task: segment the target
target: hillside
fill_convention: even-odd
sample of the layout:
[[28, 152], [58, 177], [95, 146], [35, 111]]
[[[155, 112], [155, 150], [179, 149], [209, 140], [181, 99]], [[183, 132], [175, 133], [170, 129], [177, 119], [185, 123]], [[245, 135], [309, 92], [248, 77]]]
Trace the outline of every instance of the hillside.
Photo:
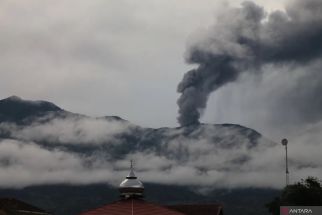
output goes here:
[[[223, 202], [230, 214], [252, 214], [247, 205], [251, 205], [264, 215], [265, 211], [263, 204], [271, 199], [278, 191], [260, 187], [247, 176], [249, 169], [258, 168], [255, 153], [262, 153], [276, 145], [254, 130], [240, 125], [230, 124], [198, 124], [184, 127], [168, 128], [144, 128], [133, 124], [117, 116], [108, 116], [96, 118], [69, 112], [47, 101], [28, 101], [14, 96], [0, 101], [0, 170], [0, 187], [0, 195], [11, 195], [54, 212], [58, 215], [70, 215], [85, 209], [98, 206], [117, 198], [116, 189], [112, 187], [117, 185], [127, 173], [129, 159], [134, 159], [139, 177], [147, 186], [147, 199], [164, 204], [184, 202], [209, 201]], [[168, 192], [160, 195], [165, 188]], [[53, 190], [59, 190], [56, 194]]]

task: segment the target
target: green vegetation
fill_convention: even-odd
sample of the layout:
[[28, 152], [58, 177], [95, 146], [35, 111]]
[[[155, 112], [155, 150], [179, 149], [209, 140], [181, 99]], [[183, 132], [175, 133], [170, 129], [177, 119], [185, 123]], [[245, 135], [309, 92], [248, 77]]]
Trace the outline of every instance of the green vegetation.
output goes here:
[[318, 179], [313, 177], [309, 177], [304, 180], [303, 179], [299, 182], [288, 186], [283, 189], [281, 195], [277, 197], [272, 201], [267, 204], [266, 206], [271, 214], [276, 215], [280, 215], [279, 207], [282, 206], [318, 206], [322, 205], [322, 182]]

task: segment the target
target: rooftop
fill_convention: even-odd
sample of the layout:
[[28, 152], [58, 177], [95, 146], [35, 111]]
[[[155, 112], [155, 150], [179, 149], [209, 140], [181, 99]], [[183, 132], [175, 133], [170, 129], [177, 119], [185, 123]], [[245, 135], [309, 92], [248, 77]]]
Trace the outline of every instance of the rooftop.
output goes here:
[[82, 213], [79, 215], [107, 215], [105, 214], [112, 215], [152, 215], [150, 214], [157, 215], [184, 215], [183, 213], [169, 209], [170, 208], [160, 206], [155, 204], [149, 203], [143, 200], [134, 198], [129, 198], [131, 199], [125, 199], [109, 204], [106, 205], [99, 208]]
[[21, 215], [33, 214], [36, 215], [50, 215], [50, 214], [43, 210], [24, 202], [13, 198], [0, 198], [0, 212], [4, 213], [5, 214], [12, 215], [10, 214]]
[[121, 200], [117, 201], [89, 211], [81, 213], [80, 215], [142, 215], [204, 215], [223, 215], [222, 205], [218, 204], [199, 204], [179, 205], [163, 206], [147, 202], [143, 200], [144, 187], [141, 181], [139, 181], [134, 172], [133, 167], [133, 162], [131, 161], [130, 171], [126, 179], [122, 181], [119, 187], [119, 190], [121, 194]]
[[170, 209], [178, 211], [187, 215], [223, 215], [223, 206], [220, 204], [179, 204], [177, 205], [171, 205], [167, 207], [170, 208]]

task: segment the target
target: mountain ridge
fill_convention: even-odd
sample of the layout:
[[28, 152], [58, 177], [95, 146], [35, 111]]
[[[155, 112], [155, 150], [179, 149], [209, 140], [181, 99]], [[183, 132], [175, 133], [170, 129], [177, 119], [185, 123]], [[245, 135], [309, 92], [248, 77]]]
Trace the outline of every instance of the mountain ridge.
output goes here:
[[[4, 116], [0, 121], [0, 138], [7, 138], [25, 142], [33, 142], [46, 149], [55, 150], [57, 149], [87, 156], [103, 153], [107, 153], [109, 157], [103, 159], [111, 160], [124, 158], [130, 154], [137, 153], [150, 153], [152, 152], [169, 159], [173, 159], [183, 162], [194, 152], [190, 147], [206, 140], [211, 146], [204, 147], [216, 147], [221, 150], [236, 149], [244, 146], [248, 151], [258, 146], [260, 140], [264, 140], [266, 145], [274, 145], [274, 143], [265, 138], [256, 130], [239, 125], [226, 123], [224, 124], [206, 124], [202, 123], [183, 127], [179, 127], [145, 128], [134, 124], [117, 116], [92, 117], [67, 111], [47, 101], [32, 101], [24, 100], [15, 96], [0, 100], [0, 116]], [[242, 155], [238, 156], [234, 159], [241, 162], [248, 159], [249, 156], [246, 152]], [[4, 110], [9, 107], [15, 107], [10, 110], [9, 118]], [[13, 117], [16, 113], [19, 117]]]
[[[26, 201], [48, 210], [55, 211], [57, 215], [76, 215], [82, 210], [96, 207], [116, 197], [115, 184], [115, 180], [119, 181], [126, 176], [127, 165], [122, 164], [130, 159], [135, 159], [138, 163], [137, 168], [138, 174], [150, 190], [148, 199], [164, 204], [168, 204], [173, 202], [182, 203], [189, 201], [221, 201], [228, 206], [228, 214], [250, 215], [259, 211], [265, 215], [264, 203], [268, 202], [276, 190], [263, 188], [253, 188], [251, 183], [243, 185], [241, 190], [230, 188], [229, 182], [225, 185], [228, 178], [215, 180], [217, 174], [233, 172], [247, 171], [247, 166], [252, 165], [253, 154], [266, 147], [273, 147], [275, 143], [265, 138], [257, 130], [234, 124], [199, 124], [180, 127], [145, 128], [134, 124], [118, 116], [92, 117], [67, 111], [50, 102], [44, 101], [29, 101], [13, 96], [0, 101], [0, 145], [2, 152], [0, 159], [0, 170], [14, 173], [17, 167], [30, 177], [34, 175], [34, 179], [27, 181], [22, 177], [0, 175], [0, 195], [12, 195]], [[253, 207], [254, 213], [244, 205], [246, 198]], [[188, 171], [188, 176], [177, 174], [183, 170]], [[185, 202], [181, 196], [187, 194], [191, 195]], [[52, 191], [59, 189], [61, 193], [53, 195]], [[164, 190], [174, 191], [159, 195]], [[111, 194], [106, 194], [102, 189], [106, 189]], [[82, 205], [87, 202], [91, 203], [86, 206]], [[89, 192], [92, 196], [84, 195]], [[94, 177], [97, 172], [99, 178]], [[46, 161], [49, 155], [50, 162]], [[254, 193], [248, 197], [248, 193]], [[111, 174], [101, 174], [106, 172]]]
[[[13, 95], [6, 98], [0, 100], [0, 117], [5, 116], [9, 119], [0, 118], [0, 122], [6, 122], [12, 120], [12, 121], [19, 120], [23, 120], [27, 118], [32, 117], [35, 112], [35, 116], [40, 116], [39, 112], [47, 113], [54, 112], [66, 114], [70, 114], [79, 116], [95, 118], [90, 116], [82, 114], [76, 113], [71, 112], [64, 109], [51, 102], [43, 100], [25, 100], [20, 97]], [[228, 127], [235, 126], [241, 128], [252, 129], [239, 124], [226, 123], [220, 124], [215, 124], [199, 123], [199, 124], [183, 126], [189, 130], [190, 130], [201, 125], [221, 125], [224, 127]], [[110, 116], [106, 115], [105, 116], [95, 117], [97, 119], [103, 119], [128, 122], [130, 121], [126, 120], [119, 116], [113, 115]], [[147, 127], [148, 129], [152, 129], [159, 130], [172, 128], [173, 129], [180, 129], [184, 127], [178, 126], [176, 127], [167, 127], [153, 128]], [[15, 116], [18, 115], [19, 117], [18, 119], [11, 116]], [[252, 130], [259, 134], [260, 133], [253, 129]], [[34, 109], [33, 112], [29, 109]], [[16, 107], [13, 110], [12, 107]]]
[[65, 111], [54, 104], [50, 102], [39, 100], [38, 101], [24, 100], [17, 96], [10, 96], [10, 97], [0, 100], [0, 122], [8, 122], [13, 121], [21, 123], [27, 119], [25, 118], [36, 116], [40, 116], [46, 114], [50, 112], [60, 112]]

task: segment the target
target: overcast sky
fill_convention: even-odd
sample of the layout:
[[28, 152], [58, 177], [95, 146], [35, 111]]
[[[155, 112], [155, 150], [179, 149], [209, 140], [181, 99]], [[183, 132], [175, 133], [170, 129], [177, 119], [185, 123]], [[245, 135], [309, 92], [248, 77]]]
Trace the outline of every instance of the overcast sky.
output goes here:
[[[318, 0], [295, 0], [287, 6], [287, 0], [272, 1], [258, 0], [254, 1], [259, 7], [249, 4], [238, 10], [231, 9], [237, 7], [241, 8], [240, 0], [221, 1], [213, 0], [142, 0], [138, 1], [126, 0], [71, 0], [67, 1], [31, 0], [26, 1], [14, 0], [1, 0], [0, 5], [0, 99], [15, 95], [25, 99], [50, 101], [69, 111], [93, 116], [116, 115], [142, 126], [149, 127], [178, 126], [177, 86], [183, 79], [185, 72], [203, 65], [212, 65], [214, 56], [227, 54], [244, 72], [219, 86], [211, 87], [209, 95], [206, 95], [207, 107], [203, 111], [200, 121], [207, 123], [235, 123], [250, 127], [260, 132], [273, 141], [278, 142], [285, 136], [290, 140], [290, 154], [295, 161], [303, 161], [307, 168], [298, 167], [296, 179], [311, 175], [321, 176], [322, 101], [320, 93], [322, 89], [322, 50], [321, 46], [322, 34], [322, 3]], [[263, 150], [252, 161], [250, 167], [261, 170], [259, 181], [269, 178], [267, 174], [275, 175], [275, 171], [280, 172], [279, 162], [275, 162], [276, 153], [282, 146], [278, 145], [274, 150]], [[11, 153], [21, 157], [21, 164], [30, 165], [24, 159], [29, 160], [38, 150], [42, 160], [50, 153], [32, 143], [21, 148], [22, 143], [13, 140], [11, 147], [4, 140], [0, 145], [2, 153]], [[78, 170], [82, 168], [80, 158], [61, 152], [56, 152], [51, 155], [52, 161], [58, 160], [57, 169], [67, 174], [67, 179], [71, 181], [78, 177], [74, 172], [65, 172], [65, 167]], [[263, 62], [257, 62], [259, 66], [247, 67], [250, 59], [259, 60], [244, 49], [249, 41], [263, 45]], [[97, 125], [93, 127], [89, 122], [90, 132], [96, 137], [105, 133], [106, 127]], [[108, 176], [103, 174], [104, 165], [98, 169], [98, 177], [81, 183], [100, 181]], [[36, 172], [51, 167], [52, 163], [44, 164], [36, 160]], [[197, 50], [200, 57], [192, 64], [187, 64], [187, 56], [192, 58]], [[169, 184], [174, 182], [188, 171], [178, 171], [178, 178], [169, 179]], [[246, 185], [252, 175], [247, 168], [244, 178]], [[277, 183], [268, 180], [262, 186], [276, 186]], [[167, 163], [170, 161], [157, 157], [156, 163]], [[153, 181], [157, 174], [143, 175]], [[261, 171], [271, 161], [270, 171]], [[260, 33], [252, 28], [254, 23], [259, 25]], [[48, 175], [38, 181], [45, 181], [53, 175]], [[58, 124], [59, 137], [62, 128], [67, 128]], [[119, 130], [117, 126], [109, 129], [114, 132]], [[12, 177], [7, 173], [7, 180], [11, 181]], [[208, 160], [214, 159], [210, 152]], [[31, 180], [26, 172], [26, 181]], [[55, 130], [50, 127], [48, 134]], [[17, 165], [19, 170], [25, 167]]]
[[[128, 0], [103, 1], [99, 0], [87, 1], [74, 0], [68, 1], [55, 1], [33, 0], [26, 1], [12, 0], [0, 1], [0, 70], [1, 74], [0, 85], [0, 97], [4, 98], [12, 95], [16, 95], [26, 99], [39, 100], [48, 100], [67, 110], [94, 116], [117, 115], [143, 126], [157, 127], [178, 125], [176, 118], [178, 109], [176, 102], [179, 95], [176, 91], [177, 86], [185, 72], [193, 66], [184, 63], [184, 55], [189, 37], [200, 29], [209, 27], [214, 21], [215, 13], [228, 2], [207, 0], [199, 1], [183, 1], [146, 0], [133, 2]], [[229, 110], [220, 117], [213, 114], [218, 112], [210, 109], [202, 121], [213, 123], [225, 121], [246, 124], [248, 120], [241, 120], [239, 113], [234, 114], [234, 119], [225, 115], [231, 115]], [[269, 10], [283, 7], [283, 1], [273, 2], [261, 0], [256, 2]], [[238, 6], [241, 1], [233, 0], [231, 4]], [[249, 126], [256, 126], [250, 123]], [[210, 108], [215, 109], [215, 105]]]
[[[92, 116], [116, 115], [142, 126], [149, 127], [177, 126], [178, 108], [177, 101], [180, 95], [177, 91], [177, 87], [185, 73], [197, 65], [187, 63], [185, 59], [190, 45], [200, 33], [210, 29], [210, 38], [218, 33], [213, 26], [219, 23], [217, 18], [225, 10], [229, 20], [237, 20], [235, 14], [227, 12], [229, 7], [241, 7], [241, 0], [220, 1], [208, 0], [199, 1], [147, 0], [137, 1], [125, 0], [105, 1], [101, 0], [83, 1], [79, 0], [57, 1], [31, 0], [27, 1], [11, 0], [0, 1], [0, 98], [16, 95], [25, 99], [50, 101], [67, 110]], [[200, 122], [213, 123], [236, 123], [256, 129], [272, 140], [278, 141], [284, 136], [291, 137], [322, 119], [321, 102], [315, 99], [321, 87], [322, 78], [320, 74], [321, 64], [318, 60], [308, 64], [297, 66], [291, 65], [265, 65], [260, 69], [270, 71], [258, 76], [246, 74], [240, 76], [237, 81], [228, 84], [211, 93]], [[253, 1], [263, 8], [266, 14], [276, 10], [285, 11], [288, 0], [272, 1], [257, 0]], [[298, 72], [290, 74], [293, 70]]]

